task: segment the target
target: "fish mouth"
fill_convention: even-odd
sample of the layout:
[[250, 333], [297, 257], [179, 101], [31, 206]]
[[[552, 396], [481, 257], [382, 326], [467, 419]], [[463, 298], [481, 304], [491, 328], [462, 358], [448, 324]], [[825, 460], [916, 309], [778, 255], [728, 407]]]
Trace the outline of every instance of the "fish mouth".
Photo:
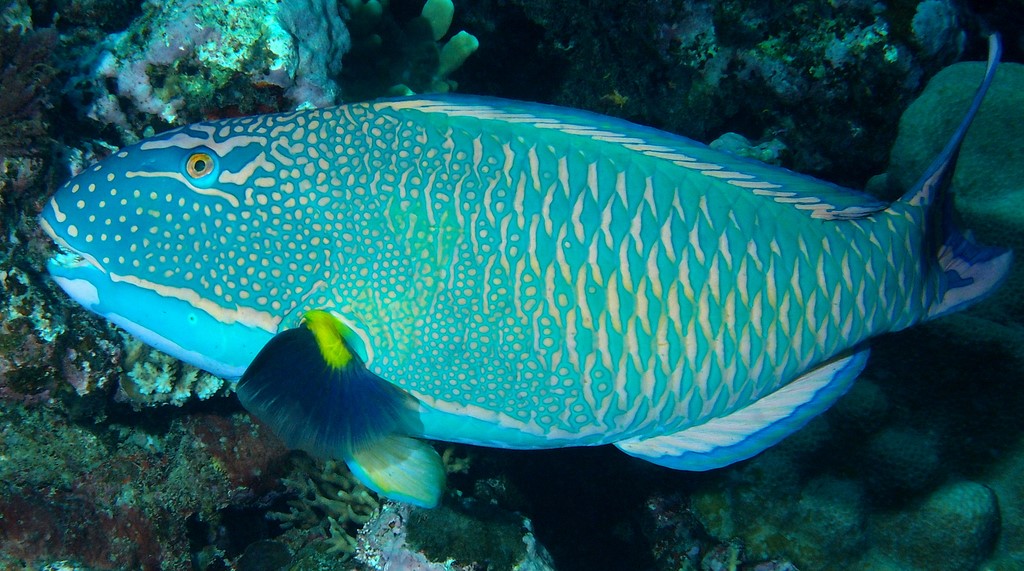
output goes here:
[[95, 267], [79, 252], [68, 248], [57, 243], [56, 250], [50, 257], [48, 261], [50, 265], [65, 269], [76, 269], [84, 267]]
[[55, 250], [48, 261], [48, 266], [52, 274], [56, 270], [72, 271], [84, 269], [95, 269], [107, 273], [104, 267], [92, 256], [74, 247], [59, 234], [54, 229], [46, 218], [40, 218], [39, 222], [42, 229], [51, 239], [55, 246]]
[[72, 298], [85, 307], [95, 312], [99, 312], [100, 298], [100, 290], [104, 284], [110, 281], [110, 276], [94, 257], [73, 247], [55, 231], [46, 219], [41, 217], [39, 221], [42, 228], [51, 238], [55, 246], [52, 254], [45, 265], [53, 281]]

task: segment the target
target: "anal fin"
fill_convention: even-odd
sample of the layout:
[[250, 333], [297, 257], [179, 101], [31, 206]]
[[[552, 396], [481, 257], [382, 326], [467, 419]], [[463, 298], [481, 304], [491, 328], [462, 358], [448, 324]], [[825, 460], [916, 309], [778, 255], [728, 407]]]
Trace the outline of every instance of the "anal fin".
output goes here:
[[626, 453], [660, 465], [679, 470], [702, 471], [719, 468], [751, 457], [778, 443], [804, 426], [814, 417], [826, 410], [845, 394], [865, 366], [869, 351], [863, 348], [855, 353], [834, 359], [808, 372], [785, 386], [753, 403], [729, 414], [675, 433], [645, 439], [639, 438], [614, 444]]

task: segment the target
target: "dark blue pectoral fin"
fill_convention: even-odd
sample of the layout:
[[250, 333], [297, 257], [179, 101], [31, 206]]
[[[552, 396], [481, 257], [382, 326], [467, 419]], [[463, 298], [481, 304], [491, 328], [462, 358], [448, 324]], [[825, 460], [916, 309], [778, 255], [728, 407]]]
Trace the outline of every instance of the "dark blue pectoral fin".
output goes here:
[[406, 392], [369, 371], [344, 339], [340, 329], [337, 338], [327, 343], [304, 322], [299, 327], [279, 333], [261, 350], [238, 382], [236, 391], [243, 406], [271, 428], [289, 447], [303, 450], [320, 457], [344, 459], [357, 477], [373, 490], [389, 498], [428, 507], [436, 505], [444, 488], [444, 470], [440, 457], [429, 444], [405, 435], [416, 430], [416, 400]]
[[804, 426], [813, 418], [826, 410], [845, 394], [866, 364], [869, 350], [863, 349], [853, 353], [830, 361], [812, 370], [771, 394], [737, 411], [676, 433], [644, 439], [638, 439], [616, 443], [617, 447], [629, 454], [660, 465], [679, 470], [702, 471], [719, 468], [751, 457], [778, 443]]

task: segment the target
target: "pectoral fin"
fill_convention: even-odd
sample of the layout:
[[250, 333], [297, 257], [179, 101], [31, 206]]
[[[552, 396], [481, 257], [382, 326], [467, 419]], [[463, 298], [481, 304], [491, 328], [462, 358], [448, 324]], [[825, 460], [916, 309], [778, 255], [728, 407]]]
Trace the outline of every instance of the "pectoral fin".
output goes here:
[[299, 326], [279, 333], [262, 349], [239, 380], [236, 391], [244, 407], [265, 423], [290, 447], [304, 450], [320, 457], [344, 459], [357, 477], [370, 488], [387, 497], [423, 506], [436, 505], [444, 488], [444, 469], [440, 458], [429, 444], [407, 436], [416, 426], [416, 399], [406, 392], [369, 371], [347, 338], [351, 333], [344, 324], [328, 313], [321, 311], [310, 311]]
[[441, 458], [433, 447], [424, 441], [405, 436], [392, 435], [380, 439], [371, 446], [355, 452], [345, 460], [353, 474], [368, 487], [380, 494], [394, 500], [429, 508], [437, 505], [445, 484], [445, 471]]

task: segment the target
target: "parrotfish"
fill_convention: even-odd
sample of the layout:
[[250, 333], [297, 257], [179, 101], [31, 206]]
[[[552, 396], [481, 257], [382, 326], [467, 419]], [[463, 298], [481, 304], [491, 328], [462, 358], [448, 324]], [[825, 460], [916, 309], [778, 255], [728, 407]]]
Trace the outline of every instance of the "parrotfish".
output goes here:
[[612, 444], [629, 454], [677, 470], [709, 470], [750, 458], [796, 431], [842, 396], [865, 366], [870, 338], [959, 310], [992, 293], [1009, 270], [1011, 252], [978, 244], [954, 225], [949, 181], [959, 146], [993, 76], [1000, 48], [993, 38], [987, 73], [960, 128], [918, 183], [893, 202], [717, 151], [685, 138], [605, 116], [539, 104], [472, 96], [413, 96], [286, 113], [203, 122], [172, 130], [125, 148], [69, 180], [46, 205], [39, 223], [60, 247], [48, 270], [70, 297], [162, 351], [237, 383], [240, 401], [293, 447], [346, 461], [356, 476], [382, 495], [424, 506], [436, 505], [445, 490], [443, 462], [426, 439], [521, 449]]

